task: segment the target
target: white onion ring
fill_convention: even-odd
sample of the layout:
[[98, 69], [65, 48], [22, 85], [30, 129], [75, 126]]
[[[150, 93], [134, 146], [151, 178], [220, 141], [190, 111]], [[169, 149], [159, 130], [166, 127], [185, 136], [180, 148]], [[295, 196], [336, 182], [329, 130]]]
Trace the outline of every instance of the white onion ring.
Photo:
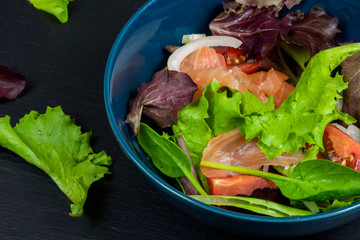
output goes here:
[[189, 40], [190, 43], [191, 42], [197, 40], [201, 38], [206, 37], [206, 35], [204, 34], [189, 34], [187, 35], [183, 35], [181, 43], [183, 44], [187, 44]]
[[216, 47], [220, 46], [238, 48], [242, 43], [241, 41], [233, 37], [225, 36], [208, 36], [193, 41], [189, 43], [184, 45], [176, 50], [175, 52], [171, 54], [168, 60], [167, 65], [169, 70], [180, 71], [180, 65], [184, 58], [194, 51], [199, 49], [204, 46], [212, 47]]

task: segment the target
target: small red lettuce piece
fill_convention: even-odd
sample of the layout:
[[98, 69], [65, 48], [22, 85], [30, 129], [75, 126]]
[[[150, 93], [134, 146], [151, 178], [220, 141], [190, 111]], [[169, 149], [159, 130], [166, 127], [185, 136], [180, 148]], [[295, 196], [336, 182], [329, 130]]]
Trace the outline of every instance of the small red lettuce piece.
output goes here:
[[343, 107], [342, 111], [348, 114], [358, 121], [353, 125], [360, 127], [360, 121], [359, 123], [360, 116], [360, 112], [359, 108], [360, 104], [360, 51], [351, 56], [346, 59], [342, 64], [342, 71], [344, 78], [343, 78], [345, 82], [348, 82], [348, 88], [344, 90], [343, 95]]
[[25, 86], [26, 81], [25, 77], [18, 73], [15, 73], [12, 71], [7, 67], [0, 64], [0, 98], [6, 97], [8, 100], [12, 100], [18, 97], [19, 94], [21, 93]]
[[192, 101], [193, 95], [197, 89], [197, 86], [187, 74], [175, 71], [162, 70], [156, 73], [155, 73], [151, 81], [147, 83], [143, 83], [139, 89], [136, 97], [130, 101], [130, 109], [126, 119], [126, 122], [131, 125], [136, 137], [140, 131], [140, 125], [141, 115], [144, 114], [157, 125], [162, 128], [169, 127], [177, 122], [177, 111]]
[[287, 35], [288, 31], [294, 30], [294, 26], [292, 24], [292, 19], [287, 16], [281, 19], [280, 20], [277, 16], [278, 9], [275, 7], [271, 7], [263, 9], [258, 9], [254, 7], [248, 7], [241, 11], [234, 11], [232, 10], [223, 12], [214, 19], [210, 24], [210, 29], [213, 35], [223, 35], [235, 37], [243, 42], [240, 48], [244, 50], [249, 56], [255, 56], [261, 53], [265, 44], [275, 44], [278, 34]]
[[335, 17], [329, 15], [323, 10], [325, 9], [315, 7], [310, 9], [308, 13], [304, 18], [300, 18], [295, 14], [290, 14], [286, 15], [290, 18], [290, 16], [295, 16], [293, 19], [293, 24], [295, 28], [286, 35], [281, 35], [284, 41], [289, 44], [293, 44], [305, 47], [309, 52], [311, 56], [315, 55], [319, 51], [331, 48], [339, 45], [336, 39], [338, 35], [341, 31], [339, 29], [339, 20]]

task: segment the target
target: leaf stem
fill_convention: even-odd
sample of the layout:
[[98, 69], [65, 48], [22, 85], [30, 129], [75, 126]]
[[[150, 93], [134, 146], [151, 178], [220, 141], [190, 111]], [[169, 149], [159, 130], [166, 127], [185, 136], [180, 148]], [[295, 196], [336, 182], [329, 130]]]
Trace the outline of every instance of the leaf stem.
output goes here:
[[[239, 173], [251, 175], [265, 178], [271, 180], [277, 180], [288, 181], [293, 181], [294, 179], [284, 176], [267, 172], [262, 171], [243, 167], [229, 166], [231, 165], [222, 164], [214, 162], [203, 160], [202, 160], [200, 164], [201, 166], [231, 171]], [[299, 181], [294, 181], [297, 182]]]

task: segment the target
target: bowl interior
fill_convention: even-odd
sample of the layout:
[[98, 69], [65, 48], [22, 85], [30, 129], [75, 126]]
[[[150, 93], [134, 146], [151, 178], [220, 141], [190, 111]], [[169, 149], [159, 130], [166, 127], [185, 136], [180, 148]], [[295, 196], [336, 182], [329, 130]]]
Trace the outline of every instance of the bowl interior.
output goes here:
[[[165, 194], [180, 204], [183, 209], [187, 207], [194, 208], [202, 214], [211, 214], [232, 219], [259, 222], [276, 223], [286, 225], [297, 222], [319, 221], [326, 218], [332, 221], [325, 226], [316, 228], [300, 229], [284, 235], [289, 236], [303, 235], [326, 230], [330, 228], [344, 223], [355, 215], [349, 213], [360, 208], [358, 204], [327, 214], [319, 214], [315, 216], [298, 218], [270, 218], [234, 213], [208, 206], [191, 199], [173, 188], [161, 178], [158, 172], [147, 158], [134, 137], [131, 129], [125, 122], [129, 99], [135, 96], [137, 88], [144, 82], [150, 81], [154, 73], [165, 66], [168, 55], [164, 50], [165, 45], [179, 45], [182, 35], [196, 33], [210, 33], [208, 27], [211, 20], [222, 11], [221, 0], [198, 0], [194, 1], [184, 0], [171, 1], [163, 0], [152, 0], [146, 4], [130, 19], [117, 38], [110, 53], [105, 71], [104, 92], [106, 109], [111, 127], [121, 147], [129, 158], [149, 180]], [[349, 0], [339, 2], [335, 0], [320, 1], [312, 0], [304, 0], [301, 4], [290, 10], [302, 9], [305, 13], [312, 7], [323, 7], [331, 16], [337, 16], [341, 23], [340, 27], [342, 32], [338, 40], [342, 42], [360, 39], [360, 33], [358, 12], [360, 8], [360, 2]], [[331, 223], [339, 214], [350, 215], [335, 223]], [[250, 233], [245, 228], [239, 232]], [[275, 236], [277, 231], [273, 231]]]

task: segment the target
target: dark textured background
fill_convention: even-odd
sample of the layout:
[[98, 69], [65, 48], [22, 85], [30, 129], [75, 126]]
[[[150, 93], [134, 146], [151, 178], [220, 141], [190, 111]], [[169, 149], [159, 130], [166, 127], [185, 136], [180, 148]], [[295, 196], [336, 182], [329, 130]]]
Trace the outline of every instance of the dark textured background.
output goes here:
[[[13, 101], [0, 100], [0, 116], [11, 115], [13, 124], [32, 109], [44, 113], [47, 106], [55, 107], [61, 105], [65, 113], [76, 119], [76, 123], [82, 126], [83, 131], [93, 131], [92, 145], [97, 153], [103, 149], [115, 160], [111, 169], [113, 174], [93, 184], [90, 189], [83, 217], [73, 218], [68, 215], [70, 202], [45, 173], [5, 149], [0, 149], [0, 239], [137, 239], [250, 239], [243, 236], [236, 236], [208, 226], [190, 217], [174, 207], [155, 190], [125, 156], [115, 140], [107, 120], [103, 98], [103, 76], [108, 54], [116, 37], [126, 22], [136, 10], [144, 4], [146, 0], [76, 0], [69, 5], [70, 17], [68, 23], [60, 24], [54, 17], [35, 9], [25, 0], [0, 0], [0, 63], [27, 77], [26, 89], [19, 98]], [[360, 227], [360, 220], [331, 231], [301, 239], [358, 239]]]

